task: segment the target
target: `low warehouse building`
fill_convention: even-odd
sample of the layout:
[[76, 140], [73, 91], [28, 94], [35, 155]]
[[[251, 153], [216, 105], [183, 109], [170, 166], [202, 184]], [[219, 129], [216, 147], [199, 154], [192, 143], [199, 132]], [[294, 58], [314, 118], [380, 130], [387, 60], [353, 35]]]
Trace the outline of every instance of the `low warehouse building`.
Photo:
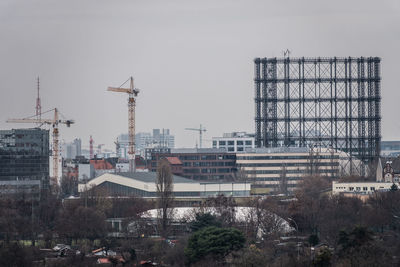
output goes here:
[[[119, 174], [106, 173], [89, 181], [88, 183], [79, 185], [79, 192], [83, 192], [91, 189], [95, 187], [105, 189], [110, 196], [134, 196], [148, 198], [153, 198], [157, 197], [157, 191], [156, 187], [157, 173], [153, 172], [136, 172], [134, 173], [117, 173]], [[178, 176], [173, 175], [173, 193], [175, 197], [200, 198], [205, 198], [222, 194], [227, 196], [242, 197], [250, 196], [250, 184], [245, 182], [244, 183], [208, 182], [198, 182]]]

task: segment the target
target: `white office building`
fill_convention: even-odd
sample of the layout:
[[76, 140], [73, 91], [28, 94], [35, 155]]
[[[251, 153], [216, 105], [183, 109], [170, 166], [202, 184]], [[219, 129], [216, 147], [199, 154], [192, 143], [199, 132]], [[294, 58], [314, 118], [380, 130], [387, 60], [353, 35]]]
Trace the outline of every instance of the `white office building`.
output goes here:
[[245, 132], [233, 132], [231, 133], [224, 133], [222, 137], [213, 137], [212, 140], [212, 144], [213, 148], [222, 148], [226, 150], [228, 152], [233, 152], [233, 153], [246, 151], [246, 150], [250, 149], [255, 148], [255, 140], [254, 135], [250, 134], [248, 134]]

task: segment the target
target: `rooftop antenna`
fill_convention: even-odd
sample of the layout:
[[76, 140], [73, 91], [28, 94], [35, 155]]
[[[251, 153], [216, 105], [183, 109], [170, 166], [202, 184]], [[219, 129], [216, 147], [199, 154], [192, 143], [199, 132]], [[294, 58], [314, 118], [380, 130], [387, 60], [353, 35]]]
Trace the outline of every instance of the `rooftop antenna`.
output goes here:
[[39, 75], [37, 78], [37, 91], [36, 108], [36, 116], [38, 120], [41, 120], [41, 107], [40, 90], [40, 84]]
[[283, 51], [284, 57], [285, 57], [289, 58], [290, 56], [291, 51], [289, 49], [285, 49], [287, 50]]

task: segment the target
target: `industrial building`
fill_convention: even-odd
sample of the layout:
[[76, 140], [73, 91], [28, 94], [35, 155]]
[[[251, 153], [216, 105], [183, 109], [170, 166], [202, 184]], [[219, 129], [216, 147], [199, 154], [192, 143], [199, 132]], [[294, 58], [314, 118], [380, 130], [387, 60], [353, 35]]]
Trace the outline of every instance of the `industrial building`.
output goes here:
[[303, 179], [309, 175], [316, 175], [328, 177], [332, 179], [336, 179], [339, 172], [339, 154], [331, 150], [309, 149], [301, 147], [297, 148], [290, 148], [283, 147], [279, 148], [257, 148], [249, 151], [236, 154], [236, 162], [239, 173], [244, 177], [241, 178], [252, 182], [254, 189], [254, 193], [269, 193], [276, 192], [287, 193], [294, 190]]
[[22, 192], [31, 193], [36, 193], [43, 189], [49, 189], [49, 158], [50, 154], [49, 147], [49, 131], [36, 128], [31, 129], [22, 129], [0, 130], [0, 193], [15, 193]]
[[177, 157], [182, 163], [182, 176], [190, 179], [204, 181], [223, 180], [228, 181], [234, 179], [236, 172], [236, 155], [233, 153], [228, 153], [225, 149], [203, 148], [199, 148], [189, 149], [183, 148], [181, 149], [171, 149], [169, 153], [153, 153], [148, 165], [148, 170], [155, 172], [157, 168], [158, 161], [163, 158], [170, 157]]
[[[157, 173], [153, 172], [136, 172], [134, 173], [120, 173], [116, 174], [106, 173], [88, 182], [88, 183], [79, 185], [79, 192], [83, 192], [95, 187], [105, 189], [110, 196], [132, 196], [148, 198], [153, 198], [157, 197], [156, 183]], [[174, 197], [185, 198], [206, 198], [210, 196], [223, 195], [239, 197], [245, 197], [250, 195], [250, 183], [226, 183], [222, 182], [212, 183], [202, 183], [198, 182], [178, 176], [173, 175], [173, 193]]]
[[[380, 58], [376, 57], [344, 58], [258, 58], [254, 59], [255, 67], [255, 139], [257, 147], [299, 146], [304, 147], [317, 145], [323, 147], [330, 147], [348, 154], [351, 173], [366, 175], [368, 171], [367, 166], [380, 155], [381, 127]], [[352, 159], [360, 159], [363, 164], [352, 165]]]
[[231, 133], [224, 133], [222, 137], [213, 137], [212, 140], [212, 147], [215, 148], [222, 148], [229, 152], [240, 152], [245, 151], [250, 148], [255, 148], [255, 143], [254, 134], [249, 134], [245, 132], [233, 132]]

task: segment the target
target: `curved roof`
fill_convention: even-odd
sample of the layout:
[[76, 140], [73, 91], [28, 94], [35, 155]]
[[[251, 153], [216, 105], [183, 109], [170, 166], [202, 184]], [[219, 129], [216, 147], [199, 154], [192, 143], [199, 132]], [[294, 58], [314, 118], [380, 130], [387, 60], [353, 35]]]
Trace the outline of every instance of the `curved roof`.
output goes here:
[[[122, 176], [127, 178], [131, 178], [137, 180], [148, 183], [155, 183], [157, 179], [157, 173], [155, 172], [137, 172], [131, 173], [127, 172], [123, 172], [121, 173], [116, 173], [116, 175]], [[185, 178], [180, 176], [174, 175], [173, 176], [173, 182], [176, 183], [196, 183], [196, 181]]]

